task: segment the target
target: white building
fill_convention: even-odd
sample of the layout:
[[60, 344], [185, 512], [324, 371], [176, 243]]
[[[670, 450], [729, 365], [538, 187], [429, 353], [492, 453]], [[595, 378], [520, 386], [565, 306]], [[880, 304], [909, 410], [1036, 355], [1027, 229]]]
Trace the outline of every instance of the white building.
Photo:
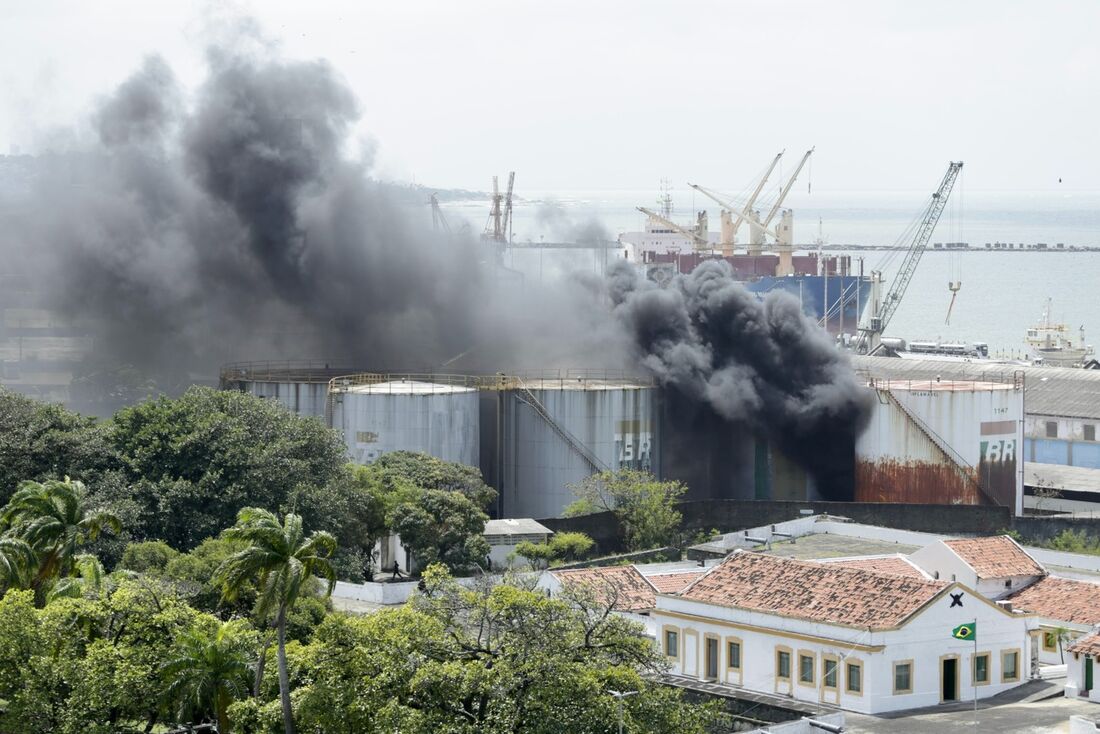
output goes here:
[[1007, 536], [945, 540], [931, 543], [910, 554], [909, 559], [929, 573], [936, 579], [961, 583], [990, 599], [997, 600], [1036, 581], [1046, 575], [1046, 571], [1012, 539]]
[[1067, 683], [1064, 694], [1068, 697], [1086, 697], [1092, 701], [1100, 703], [1100, 692], [1094, 687], [1094, 679], [1096, 662], [1100, 657], [1100, 634], [1095, 633], [1076, 641], [1067, 648], [1068, 657], [1067, 666]]
[[[910, 574], [884, 573], [832, 563], [794, 560], [737, 550], [678, 593], [658, 593], [650, 616], [659, 633], [658, 645], [666, 653], [674, 674], [867, 713], [876, 713], [928, 706], [946, 702], [989, 697], [1021, 684], [1030, 668], [1029, 615], [1008, 611], [960, 582], [930, 580], [916, 568]], [[977, 624], [977, 643], [952, 638], [953, 629]]]
[[490, 547], [489, 559], [493, 569], [505, 568], [512, 565], [513, 554], [520, 543], [527, 542], [542, 544], [547, 543], [553, 532], [532, 518], [507, 518], [487, 520], [483, 534]]

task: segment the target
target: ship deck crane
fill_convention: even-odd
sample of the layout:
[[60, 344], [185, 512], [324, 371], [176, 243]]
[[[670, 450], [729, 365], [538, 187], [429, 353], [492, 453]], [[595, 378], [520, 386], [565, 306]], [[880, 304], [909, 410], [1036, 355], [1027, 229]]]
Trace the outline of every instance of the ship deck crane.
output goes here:
[[816, 147], [813, 147], [806, 152], [769, 212], [767, 216], [761, 224], [765, 228], [769, 226], [795, 182], [803, 167], [814, 151]]
[[[736, 217], [731, 226], [731, 239], [736, 236], [736, 232], [746, 217], [750, 214], [755, 203], [775, 168], [786, 150], [779, 152], [773, 159], [770, 165], [745, 205], [739, 209], [733, 202], [725, 201], [714, 193], [696, 184], [687, 184], [731, 212], [738, 212]], [[776, 236], [773, 232], [769, 232], [772, 236]]]
[[925, 209], [919, 226], [891, 287], [885, 298], [880, 299], [876, 291], [881, 288], [882, 275], [880, 271], [872, 271], [872, 283], [871, 314], [866, 324], [860, 327], [855, 347], [856, 352], [862, 354], [872, 353], [878, 346], [883, 333], [893, 316], [904, 295], [942, 213], [956, 180], [964, 164], [960, 162], [951, 162], [938, 189], [932, 196]]
[[695, 231], [679, 225], [659, 214], [645, 207], [635, 207], [639, 212], [643, 213], [679, 233], [689, 238], [698, 249], [699, 246], [710, 247], [709, 241], [705, 238], [701, 236]]

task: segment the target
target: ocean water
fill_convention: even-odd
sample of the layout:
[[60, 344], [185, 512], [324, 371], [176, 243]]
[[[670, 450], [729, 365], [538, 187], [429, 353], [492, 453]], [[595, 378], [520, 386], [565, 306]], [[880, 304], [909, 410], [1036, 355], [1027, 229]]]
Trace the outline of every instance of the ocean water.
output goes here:
[[[1002, 242], [1100, 248], [1100, 191], [1039, 192], [961, 192], [956, 189], [930, 242], [969, 242], [972, 251], [936, 251], [929, 246], [886, 333], [908, 339], [986, 341], [995, 352], [1024, 354], [1024, 330], [1039, 322], [1048, 298], [1052, 299], [1052, 318], [1075, 329], [1084, 326], [1087, 343], [1100, 345], [1100, 252], [986, 252], [985, 243]], [[923, 209], [929, 192], [912, 191], [808, 193], [804, 190], [788, 199], [795, 213], [795, 242], [811, 250], [819, 236], [827, 243], [883, 246], [910, 242], [913, 224]], [[641, 230], [645, 217], [634, 207], [656, 208], [656, 190], [640, 191], [568, 191], [522, 192], [524, 198], [514, 204], [514, 241], [524, 243], [575, 241], [595, 232], [613, 241], [621, 232]], [[575, 272], [602, 273], [615, 253], [591, 249], [557, 250], [536, 247], [511, 251], [505, 263], [533, 278], [568, 277]], [[672, 191], [675, 221], [686, 225], [700, 208], [708, 211], [712, 231], [718, 227], [718, 206], [689, 188]], [[889, 285], [905, 253], [888, 251], [850, 251], [842, 249], [829, 252], [851, 254], [855, 268], [883, 270]], [[475, 234], [485, 228], [489, 204], [483, 200], [446, 203], [445, 211], [452, 224], [465, 222]], [[962, 281], [948, 324], [951, 281]]]

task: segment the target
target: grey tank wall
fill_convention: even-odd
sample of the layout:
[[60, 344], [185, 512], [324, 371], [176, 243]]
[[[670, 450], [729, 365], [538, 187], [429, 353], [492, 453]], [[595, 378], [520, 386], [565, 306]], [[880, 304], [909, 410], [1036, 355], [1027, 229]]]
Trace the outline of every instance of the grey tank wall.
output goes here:
[[424, 394], [357, 393], [351, 392], [334, 394], [332, 402], [331, 426], [342, 433], [352, 461], [364, 464], [372, 462], [385, 453], [400, 450], [423, 452], [440, 459], [479, 467], [479, 433], [478, 392], [470, 390], [463, 392], [447, 392]]
[[237, 384], [241, 390], [258, 397], [276, 400], [296, 414], [324, 419], [326, 415], [326, 407], [328, 382], [297, 382], [253, 381], [241, 380]]
[[[560, 515], [575, 498], [569, 487], [595, 473], [579, 452], [554, 430], [518, 392], [502, 391], [500, 395], [499, 435], [495, 436], [500, 452], [498, 469], [494, 471], [501, 494], [501, 511], [505, 517], [551, 517]], [[607, 467], [613, 470], [632, 468], [660, 474], [655, 407], [655, 391], [647, 388], [581, 390], [559, 389], [532, 390], [535, 396], [554, 420], [583, 444]]]

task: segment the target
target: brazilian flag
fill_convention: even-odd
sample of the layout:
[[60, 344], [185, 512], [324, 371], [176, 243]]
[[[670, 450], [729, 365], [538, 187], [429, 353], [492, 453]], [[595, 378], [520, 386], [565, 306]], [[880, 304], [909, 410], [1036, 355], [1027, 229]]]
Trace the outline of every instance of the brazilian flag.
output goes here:
[[973, 640], [976, 635], [976, 622], [962, 624], [956, 627], [952, 631], [952, 637], [961, 640]]

